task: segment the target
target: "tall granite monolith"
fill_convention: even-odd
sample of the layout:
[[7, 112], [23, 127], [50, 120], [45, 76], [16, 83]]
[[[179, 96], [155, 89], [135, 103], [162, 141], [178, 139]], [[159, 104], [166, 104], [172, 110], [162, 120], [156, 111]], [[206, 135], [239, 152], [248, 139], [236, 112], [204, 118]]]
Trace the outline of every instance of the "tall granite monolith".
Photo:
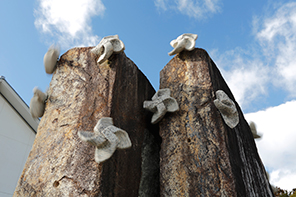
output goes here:
[[[131, 60], [127, 58], [124, 52], [112, 55], [109, 60], [101, 64], [96, 63], [99, 57], [90, 52], [91, 47], [85, 48], [74, 48], [63, 54], [58, 62], [57, 68], [53, 75], [48, 92], [49, 96], [46, 105], [46, 109], [40, 123], [34, 144], [16, 188], [14, 196], [28, 196], [32, 197], [47, 196], [149, 196], [159, 196], [159, 144], [158, 127], [150, 124], [151, 114], [142, 108], [143, 101], [151, 98], [155, 92], [148, 80]], [[78, 131], [92, 131], [98, 120], [103, 117], [112, 117], [115, 126], [121, 128], [127, 132], [132, 143], [132, 148], [124, 150], [116, 150], [110, 159], [100, 164], [96, 163], [94, 155], [95, 147], [81, 140], [77, 135]]]
[[[160, 134], [162, 141], [160, 155], [160, 184], [161, 196], [215, 196], [234, 197], [253, 196], [251, 197], [273, 196], [271, 188], [266, 175], [264, 167], [258, 154], [256, 146], [250, 129], [239, 106], [215, 64], [204, 49], [195, 49], [192, 51], [184, 51], [175, 56], [163, 69], [160, 73], [160, 88], [169, 88], [171, 91], [171, 96], [177, 100], [180, 110], [174, 113], [167, 113], [164, 118], [159, 124]], [[237, 109], [239, 118], [239, 123], [232, 129], [225, 123], [219, 111], [213, 103], [216, 98], [215, 94], [217, 90], [223, 90], [234, 103]]]

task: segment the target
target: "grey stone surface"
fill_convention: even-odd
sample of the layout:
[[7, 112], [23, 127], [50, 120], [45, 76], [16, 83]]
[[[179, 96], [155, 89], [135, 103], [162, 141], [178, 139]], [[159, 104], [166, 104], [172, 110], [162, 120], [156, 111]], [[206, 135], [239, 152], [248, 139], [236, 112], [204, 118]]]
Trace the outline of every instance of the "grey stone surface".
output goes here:
[[179, 108], [178, 104], [176, 100], [170, 96], [171, 92], [170, 89], [166, 88], [164, 89], [162, 89], [158, 90], [152, 98], [152, 101], [144, 101], [143, 105], [143, 109], [144, 108], [154, 113], [152, 117], [151, 123], [154, 124], [158, 123], [164, 116], [166, 113], [167, 112], [174, 112], [179, 110]]
[[60, 47], [57, 45], [51, 45], [47, 52], [44, 56], [44, 64], [45, 70], [47, 74], [51, 74], [55, 71], [57, 63], [60, 53]]
[[34, 95], [33, 96], [30, 102], [30, 112], [33, 118], [38, 118], [43, 116], [45, 109], [45, 102], [47, 98], [47, 95], [40, 90], [36, 87], [33, 90]]
[[171, 41], [170, 44], [170, 45], [175, 48], [170, 52], [168, 54], [171, 56], [181, 52], [181, 51], [185, 50], [190, 51], [194, 49], [195, 47], [195, 42], [198, 36], [197, 34], [186, 33], [181, 35], [176, 39]]
[[[160, 181], [159, 176], [160, 170], [159, 165], [160, 159], [159, 155], [160, 147], [160, 143], [161, 139], [156, 137], [150, 132], [146, 128], [145, 132], [145, 136], [142, 148], [142, 172], [140, 185], [139, 190], [139, 197], [158, 197], [160, 194], [160, 187], [159, 189]], [[158, 124], [153, 126], [158, 128]]]
[[239, 118], [237, 110], [235, 104], [227, 95], [223, 90], [220, 90], [216, 91], [216, 98], [218, 99], [214, 100], [214, 103], [216, 107], [217, 107], [221, 114], [225, 122], [230, 128], [234, 128], [239, 122]]
[[108, 60], [110, 56], [114, 53], [118, 53], [122, 51], [124, 51], [125, 47], [124, 43], [119, 39], [118, 35], [113, 35], [115, 36], [107, 36], [102, 39], [98, 45], [91, 50], [93, 53], [99, 56], [98, 63], [101, 64], [107, 60]]
[[112, 118], [108, 117], [104, 117], [99, 120], [97, 124], [94, 128], [94, 132], [78, 131], [78, 135], [82, 141], [85, 141], [95, 146], [96, 146], [95, 155], [95, 160], [98, 164], [99, 163], [103, 162], [111, 157], [117, 148], [119, 149], [123, 149], [130, 148], [132, 144], [126, 131], [123, 130], [114, 126]]

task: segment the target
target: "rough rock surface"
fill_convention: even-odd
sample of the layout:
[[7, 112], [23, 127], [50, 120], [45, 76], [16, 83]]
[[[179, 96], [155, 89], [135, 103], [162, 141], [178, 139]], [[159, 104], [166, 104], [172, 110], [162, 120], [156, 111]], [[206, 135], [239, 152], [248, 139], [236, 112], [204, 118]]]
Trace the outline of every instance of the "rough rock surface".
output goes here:
[[[273, 196], [265, 171], [264, 167], [258, 154], [256, 146], [250, 129], [243, 115], [230, 90], [225, 82], [216, 66], [207, 53], [207, 52], [201, 49], [195, 49], [192, 51], [184, 51], [175, 56], [164, 68], [160, 73], [160, 88], [170, 88], [172, 97], [176, 99], [180, 108], [178, 112], [166, 114], [163, 120], [159, 123], [162, 140], [160, 156], [160, 184], [161, 196], [236, 196], [240, 197], [247, 196]], [[237, 126], [232, 129], [225, 124], [220, 113], [214, 104], [216, 90], [222, 90], [235, 102], [239, 115], [239, 122]]]
[[[99, 57], [89, 51], [93, 48], [74, 48], [62, 55], [53, 76], [48, 93], [49, 97], [46, 106], [46, 110], [39, 125], [35, 141], [13, 196], [32, 196], [133, 196], [144, 195], [149, 187], [151, 195], [159, 194], [159, 171], [158, 162], [146, 163], [159, 160], [159, 144], [158, 127], [150, 125], [151, 114], [142, 108], [143, 101], [151, 99], [155, 92], [151, 84], [131, 60], [122, 52], [111, 56], [109, 60], [100, 65], [96, 63]], [[132, 143], [132, 148], [124, 150], [116, 150], [113, 156], [108, 160], [100, 164], [96, 163], [94, 156], [95, 147], [85, 142], [81, 141], [77, 135], [77, 131], [92, 131], [97, 122], [102, 117], [112, 117], [115, 126], [127, 131]], [[141, 180], [142, 173], [146, 175], [145, 181]], [[141, 151], [145, 149], [153, 151]]]

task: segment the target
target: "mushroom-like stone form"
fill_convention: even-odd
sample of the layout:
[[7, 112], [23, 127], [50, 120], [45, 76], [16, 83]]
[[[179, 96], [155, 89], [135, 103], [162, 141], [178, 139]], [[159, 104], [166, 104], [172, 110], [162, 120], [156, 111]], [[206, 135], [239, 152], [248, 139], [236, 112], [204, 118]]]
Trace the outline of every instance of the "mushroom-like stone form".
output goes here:
[[262, 136], [257, 134], [256, 124], [255, 123], [251, 121], [249, 124], [254, 140], [255, 139], [262, 138], [260, 137]]
[[166, 113], [167, 112], [174, 112], [179, 110], [179, 108], [178, 104], [176, 100], [170, 96], [171, 92], [170, 89], [166, 88], [164, 89], [159, 89], [152, 98], [152, 101], [144, 101], [143, 105], [143, 109], [144, 108], [154, 113], [152, 117], [151, 123], [154, 124], [158, 123], [164, 116]]
[[126, 131], [123, 130], [114, 126], [112, 118], [108, 117], [104, 117], [99, 120], [94, 128], [94, 132], [90, 132], [80, 131], [79, 130], [78, 135], [82, 141], [85, 141], [95, 146], [96, 146], [95, 155], [95, 160], [98, 164], [99, 163], [103, 162], [111, 157], [117, 148], [119, 149], [123, 149], [130, 148], [132, 144], [131, 143], [130, 139]]
[[118, 35], [113, 35], [115, 36], [107, 36], [102, 39], [98, 45], [91, 50], [92, 53], [99, 55], [98, 63], [101, 64], [107, 60], [113, 53], [118, 53], [125, 50], [125, 46], [123, 42], [119, 39]]
[[47, 52], [44, 56], [44, 64], [45, 70], [47, 74], [51, 74], [55, 71], [57, 62], [59, 57], [60, 51], [60, 47], [57, 45], [51, 45]]
[[216, 98], [218, 99], [214, 100], [214, 103], [216, 107], [217, 107], [221, 114], [225, 122], [230, 128], [234, 128], [239, 122], [239, 118], [237, 110], [235, 104], [228, 96], [223, 90], [220, 90], [216, 91]]
[[170, 45], [175, 48], [170, 52], [168, 54], [171, 56], [181, 52], [181, 51], [185, 50], [192, 51], [195, 47], [195, 42], [198, 36], [199, 35], [195, 34], [186, 33], [181, 35], [176, 39], [171, 41], [170, 44]]
[[47, 97], [48, 96], [36, 87], [33, 90], [34, 95], [30, 102], [30, 112], [32, 117], [34, 118], [38, 118], [43, 116], [45, 109], [45, 104]]

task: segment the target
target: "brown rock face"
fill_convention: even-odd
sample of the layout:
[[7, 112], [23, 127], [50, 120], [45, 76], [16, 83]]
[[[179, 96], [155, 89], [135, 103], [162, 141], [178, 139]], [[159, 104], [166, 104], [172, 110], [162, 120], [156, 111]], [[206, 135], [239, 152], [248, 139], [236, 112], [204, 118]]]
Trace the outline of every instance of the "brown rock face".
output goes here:
[[[122, 53], [112, 55], [110, 60], [100, 65], [96, 63], [98, 57], [90, 52], [90, 48], [74, 48], [62, 55], [52, 79], [49, 90], [49, 96], [44, 115], [41, 120], [34, 144], [13, 196], [137, 196], [141, 193], [147, 192], [147, 187], [151, 188], [149, 192], [151, 196], [159, 193], [159, 169], [158, 165], [159, 157], [158, 152], [159, 148], [158, 127], [150, 126], [151, 114], [142, 108], [143, 101], [151, 98], [155, 92], [149, 82], [133, 62]], [[132, 148], [125, 150], [116, 150], [113, 156], [105, 162], [100, 164], [96, 163], [94, 159], [95, 147], [81, 141], [77, 135], [78, 130], [92, 131], [97, 122], [102, 117], [112, 117], [115, 126], [127, 131], [132, 143]], [[144, 181], [143, 176], [147, 177]]]
[[[160, 73], [160, 88], [170, 88], [172, 92], [171, 96], [175, 98], [179, 105], [180, 111], [170, 114], [166, 114], [165, 118], [160, 122], [160, 134], [162, 141], [160, 155], [160, 196], [236, 196], [240, 197], [245, 196], [273, 196], [269, 183], [266, 176], [264, 167], [261, 161], [250, 129], [243, 115], [230, 90], [225, 82], [216, 66], [207, 53], [207, 52], [201, 49], [196, 49], [190, 52], [185, 51], [175, 56], [164, 68]], [[238, 110], [240, 122], [234, 129], [229, 128], [223, 120], [221, 115], [214, 104], [216, 90], [223, 90], [235, 103]]]

